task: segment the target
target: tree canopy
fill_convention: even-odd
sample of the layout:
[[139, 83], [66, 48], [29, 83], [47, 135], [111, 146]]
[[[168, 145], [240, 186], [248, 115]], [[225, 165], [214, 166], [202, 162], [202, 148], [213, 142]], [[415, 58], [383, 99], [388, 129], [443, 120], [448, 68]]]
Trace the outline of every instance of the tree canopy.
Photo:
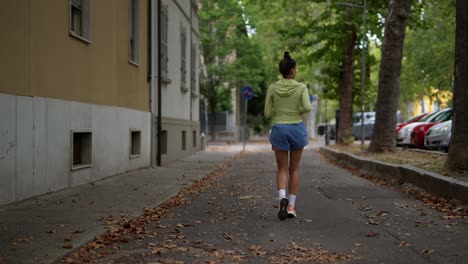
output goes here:
[[[219, 102], [214, 110], [230, 110], [230, 90], [247, 85], [253, 86], [256, 95], [249, 107], [249, 113], [254, 116], [261, 115], [265, 93], [268, 86], [280, 77], [277, 67], [284, 51], [289, 50], [298, 63], [298, 74], [296, 78], [310, 87], [310, 93], [319, 98], [329, 98], [329, 105], [337, 107], [333, 100], [339, 100], [338, 90], [346, 31], [350, 28], [356, 28], [356, 41], [354, 49], [354, 60], [352, 88], [352, 101], [354, 111], [360, 110], [361, 100], [361, 59], [362, 49], [366, 48], [366, 70], [365, 111], [375, 111], [379, 68], [385, 21], [388, 10], [388, 1], [380, 0], [368, 1], [366, 38], [368, 44], [365, 48], [361, 43], [362, 35], [362, 8], [353, 8], [340, 4], [344, 1], [332, 0], [320, 0], [316, 1], [300, 0], [293, 1], [279, 0], [203, 0], [200, 17], [204, 61], [206, 69], [202, 84], [202, 93], [208, 98], [217, 96]], [[409, 104], [424, 95], [438, 102], [442, 90], [451, 91], [453, 81], [453, 66], [455, 26], [455, 0], [427, 0], [423, 1], [413, 1], [404, 46], [399, 104], [398, 109], [403, 110], [407, 109]], [[345, 1], [358, 7], [362, 2], [357, 0]], [[329, 117], [334, 116], [334, 109], [328, 112]], [[402, 111], [406, 115], [410, 111]]]

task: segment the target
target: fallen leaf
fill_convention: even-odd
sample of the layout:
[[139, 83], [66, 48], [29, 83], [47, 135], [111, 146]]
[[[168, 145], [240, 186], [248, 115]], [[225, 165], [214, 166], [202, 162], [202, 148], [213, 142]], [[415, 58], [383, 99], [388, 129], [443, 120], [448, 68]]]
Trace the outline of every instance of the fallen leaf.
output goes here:
[[389, 212], [387, 211], [379, 211], [381, 212], [377, 213], [377, 216], [384, 216], [388, 215]]
[[400, 247], [408, 247], [412, 245], [408, 243], [403, 241], [400, 241], [399, 244]]
[[258, 251], [262, 248], [261, 247], [260, 245], [253, 245], [249, 247], [249, 250], [252, 251]]
[[73, 247], [73, 245], [69, 243], [66, 243], [61, 247], [67, 249], [72, 249]]
[[372, 231], [370, 232], [365, 236], [368, 237], [379, 237], [379, 233]]

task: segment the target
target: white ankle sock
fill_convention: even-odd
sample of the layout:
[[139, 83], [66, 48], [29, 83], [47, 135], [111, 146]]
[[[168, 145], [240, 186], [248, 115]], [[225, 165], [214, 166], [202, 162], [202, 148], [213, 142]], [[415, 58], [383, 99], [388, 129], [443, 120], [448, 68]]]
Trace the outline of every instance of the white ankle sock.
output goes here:
[[289, 194], [289, 206], [290, 206], [294, 207], [296, 199], [296, 195], [292, 194]]
[[279, 195], [279, 199], [281, 199], [286, 197], [286, 190], [285, 189], [281, 189], [278, 191]]

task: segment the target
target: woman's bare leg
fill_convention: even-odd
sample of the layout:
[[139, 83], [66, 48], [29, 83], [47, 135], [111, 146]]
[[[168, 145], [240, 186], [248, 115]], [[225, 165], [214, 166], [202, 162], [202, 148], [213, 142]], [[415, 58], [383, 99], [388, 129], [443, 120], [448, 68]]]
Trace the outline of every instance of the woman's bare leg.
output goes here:
[[297, 194], [299, 190], [299, 167], [303, 149], [299, 149], [301, 150], [291, 150], [290, 153], [289, 174], [289, 193], [292, 194], [297, 195]]
[[288, 153], [289, 152], [285, 151], [276, 150], [275, 153], [276, 160], [277, 166], [277, 173], [276, 177], [277, 185], [278, 190], [282, 189], [286, 189], [287, 182], [288, 164]]

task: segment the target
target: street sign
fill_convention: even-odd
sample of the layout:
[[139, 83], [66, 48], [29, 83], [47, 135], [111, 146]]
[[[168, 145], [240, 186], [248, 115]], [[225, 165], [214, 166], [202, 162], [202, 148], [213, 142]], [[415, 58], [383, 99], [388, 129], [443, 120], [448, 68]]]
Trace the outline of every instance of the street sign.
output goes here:
[[253, 98], [254, 92], [252, 87], [248, 86], [244, 86], [242, 89], [241, 93], [243, 97], [247, 100], [249, 100]]

